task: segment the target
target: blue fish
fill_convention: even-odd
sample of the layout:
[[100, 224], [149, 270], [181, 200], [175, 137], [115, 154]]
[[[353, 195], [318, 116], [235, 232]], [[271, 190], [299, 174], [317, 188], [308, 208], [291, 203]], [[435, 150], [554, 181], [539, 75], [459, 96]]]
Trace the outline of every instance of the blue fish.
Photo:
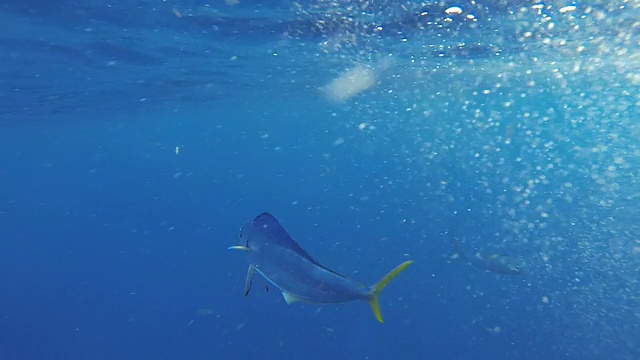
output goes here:
[[521, 264], [518, 264], [516, 260], [508, 255], [494, 254], [487, 256], [483, 256], [478, 253], [471, 255], [467, 254], [463, 249], [458, 239], [454, 236], [451, 241], [455, 251], [453, 258], [460, 258], [465, 260], [475, 267], [490, 272], [501, 275], [523, 275], [525, 272]]
[[240, 238], [242, 245], [229, 247], [230, 250], [241, 250], [246, 251], [249, 265], [244, 292], [245, 296], [249, 293], [254, 272], [258, 273], [274, 286], [280, 290], [287, 304], [297, 301], [322, 304], [343, 303], [358, 300], [364, 300], [368, 302], [377, 320], [383, 323], [378, 300], [379, 295], [388, 283], [413, 262], [406, 261], [399, 265], [382, 278], [379, 282], [372, 286], [366, 286], [334, 271], [324, 266], [314, 259], [292, 239], [286, 231], [272, 215], [265, 212], [241, 227]]

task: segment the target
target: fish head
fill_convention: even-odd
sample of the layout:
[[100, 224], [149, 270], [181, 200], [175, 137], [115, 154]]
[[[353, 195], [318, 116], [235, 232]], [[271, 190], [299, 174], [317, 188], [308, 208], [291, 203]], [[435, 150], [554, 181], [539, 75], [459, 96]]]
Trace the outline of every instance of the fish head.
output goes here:
[[268, 213], [262, 213], [251, 221], [247, 222], [241, 227], [239, 237], [241, 245], [242, 246], [254, 252], [267, 247], [270, 245], [289, 245], [288, 243], [284, 244], [280, 244], [282, 239], [290, 237], [286, 233], [286, 232], [272, 215]]
[[259, 253], [263, 256], [272, 257], [274, 252], [281, 251], [289, 251], [305, 258], [315, 264], [315, 262], [290, 236], [273, 215], [265, 212], [259, 215], [254, 219], [244, 224], [240, 230], [240, 245], [232, 247], [233, 249], [244, 250], [249, 252], [255, 256]]
[[267, 230], [270, 224], [266, 223], [271, 220], [271, 219], [269, 214], [262, 214], [251, 221], [247, 222], [241, 227], [239, 235], [239, 241], [240, 245], [230, 247], [227, 249], [238, 250], [243, 250], [247, 252], [251, 251], [256, 252], [261, 246], [261, 244], [268, 243], [270, 234]]
[[232, 246], [231, 246], [226, 249], [231, 250], [242, 250], [246, 252], [252, 251], [252, 247], [250, 247], [249, 241], [251, 237], [249, 233], [251, 230], [250, 223], [245, 223], [240, 230], [239, 239], [239, 241], [240, 245]]

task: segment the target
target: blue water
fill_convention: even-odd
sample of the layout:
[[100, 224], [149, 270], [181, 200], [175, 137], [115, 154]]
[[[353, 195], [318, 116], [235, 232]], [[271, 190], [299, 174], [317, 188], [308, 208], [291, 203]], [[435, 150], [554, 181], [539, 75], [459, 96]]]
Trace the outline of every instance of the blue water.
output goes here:
[[[638, 211], [640, 155], [639, 101], [640, 85], [640, 5], [636, 2], [595, 1], [589, 4], [509, 2], [443, 4], [414, 2], [272, 1], [29, 1], [0, 3], [0, 359], [640, 359], [640, 215]], [[383, 291], [380, 301], [385, 324], [378, 324], [366, 303], [320, 306], [285, 302], [275, 289], [256, 278], [250, 296], [242, 297], [247, 264], [242, 254], [225, 251], [237, 243], [240, 226], [265, 210], [274, 214], [297, 242], [322, 264], [370, 285], [404, 260], [416, 261]], [[451, 237], [458, 237], [469, 254], [503, 254], [523, 265], [525, 276], [505, 276], [484, 271], [452, 256]], [[356, 79], [375, 77], [373, 83], [338, 99], [330, 84], [354, 69], [364, 70]], [[460, 6], [462, 14], [445, 10], [454, 5]]]

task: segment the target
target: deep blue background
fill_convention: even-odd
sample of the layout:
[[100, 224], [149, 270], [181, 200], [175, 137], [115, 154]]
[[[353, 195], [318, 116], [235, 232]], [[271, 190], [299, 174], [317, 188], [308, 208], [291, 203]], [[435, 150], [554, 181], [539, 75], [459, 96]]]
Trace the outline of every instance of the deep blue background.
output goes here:
[[[6, 3], [0, 6], [2, 62], [0, 144], [0, 359], [129, 359], [294, 358], [317, 359], [567, 359], [638, 358], [638, 306], [636, 197], [637, 138], [627, 125], [637, 121], [637, 105], [614, 111], [604, 106], [612, 96], [623, 105], [634, 99], [616, 77], [610, 77], [609, 95], [583, 77], [572, 82], [576, 94], [586, 91], [593, 95], [590, 112], [571, 103], [585, 97], [562, 90], [552, 77], [539, 75], [536, 87], [505, 80], [500, 95], [466, 104], [483, 110], [480, 120], [462, 107], [474, 92], [496, 82], [493, 75], [480, 76], [519, 53], [496, 56], [489, 39], [468, 51], [428, 49], [421, 54], [437, 68], [476, 57], [489, 66], [463, 70], [478, 77], [467, 83], [434, 73], [425, 81], [413, 74], [412, 51], [396, 50], [394, 61], [374, 90], [343, 103], [329, 102], [317, 88], [363, 59], [355, 50], [328, 55], [315, 49], [323, 34], [305, 30], [316, 19], [275, 17], [290, 12], [290, 5], [243, 2], [236, 8], [218, 4], [214, 16], [177, 18], [170, 10], [197, 8], [201, 3], [124, 2], [79, 4], [67, 1]], [[240, 226], [264, 210], [273, 213], [299, 244], [325, 265], [371, 285], [405, 259], [416, 261], [381, 294], [384, 325], [377, 324], [365, 302], [323, 307], [307, 304], [286, 305], [279, 294], [256, 280], [250, 297], [242, 297], [246, 259], [224, 249], [236, 243]], [[527, 276], [499, 277], [450, 258], [453, 233], [463, 239], [470, 252], [504, 250], [528, 263]], [[529, 208], [510, 194], [519, 186], [544, 174], [551, 184], [532, 188]], [[590, 181], [619, 160], [632, 166], [621, 168], [612, 187]], [[592, 158], [575, 149], [605, 142], [616, 154]], [[477, 123], [503, 112], [515, 125], [481, 128]], [[431, 38], [455, 42], [467, 31], [462, 27]], [[496, 139], [513, 132], [512, 146], [493, 152]], [[504, 3], [497, 2], [476, 12], [506, 15]], [[394, 44], [409, 20], [396, 22], [399, 33], [375, 41]], [[505, 111], [504, 99], [519, 98], [524, 91], [529, 96]], [[567, 118], [585, 118], [582, 128], [569, 126]], [[484, 36], [502, 36], [487, 26]], [[357, 129], [360, 123], [374, 124], [376, 128]], [[593, 199], [613, 199], [608, 207]], [[538, 120], [536, 113], [547, 114], [552, 120]], [[546, 208], [551, 218], [539, 216]]]

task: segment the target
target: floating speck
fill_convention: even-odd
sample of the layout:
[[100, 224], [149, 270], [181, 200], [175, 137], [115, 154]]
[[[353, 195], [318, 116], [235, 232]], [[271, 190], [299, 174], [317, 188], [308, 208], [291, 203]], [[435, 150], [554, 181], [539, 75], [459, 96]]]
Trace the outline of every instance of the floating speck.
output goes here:
[[449, 15], [454, 15], [461, 14], [463, 10], [460, 7], [456, 6], [452, 6], [445, 10], [445, 13]]
[[574, 11], [578, 8], [574, 5], [568, 5], [559, 9], [560, 14], [561, 13], [564, 13]]

